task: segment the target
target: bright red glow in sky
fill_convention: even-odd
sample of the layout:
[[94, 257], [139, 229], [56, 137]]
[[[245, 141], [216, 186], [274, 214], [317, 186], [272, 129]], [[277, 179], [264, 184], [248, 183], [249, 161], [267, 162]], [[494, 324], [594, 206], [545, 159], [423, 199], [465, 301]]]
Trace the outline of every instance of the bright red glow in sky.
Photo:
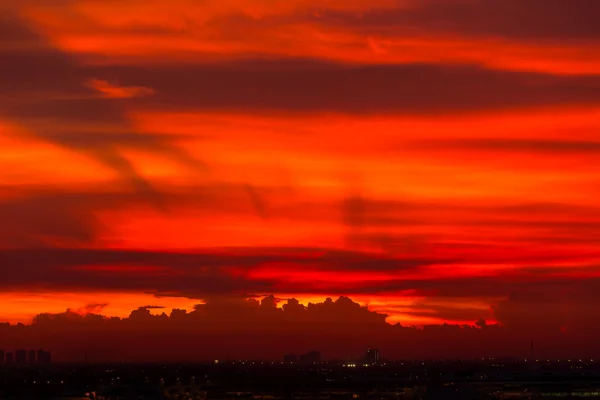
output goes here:
[[[592, 304], [600, 307], [600, 163], [600, 26], [592, 15], [600, 15], [600, 4], [592, 0], [328, 0], [97, 0], [63, 1], [9, 0], [0, 12], [0, 321], [30, 323], [38, 313], [60, 313], [68, 309], [126, 318], [137, 307], [152, 305], [152, 314], [188, 309], [216, 296], [296, 298], [305, 305], [344, 295], [402, 325], [472, 324], [481, 319], [508, 325], [538, 318], [558, 301], [558, 313], [576, 325], [587, 318]], [[524, 293], [517, 308], [512, 303], [516, 293]], [[564, 292], [577, 294], [562, 302]]]

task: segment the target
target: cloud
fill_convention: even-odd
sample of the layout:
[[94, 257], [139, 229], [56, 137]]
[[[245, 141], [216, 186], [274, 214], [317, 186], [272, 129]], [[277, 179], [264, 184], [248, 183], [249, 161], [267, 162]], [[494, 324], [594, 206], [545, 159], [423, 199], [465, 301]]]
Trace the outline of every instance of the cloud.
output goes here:
[[538, 139], [517, 139], [495, 138], [454, 138], [452, 139], [439, 139], [428, 141], [412, 141], [409, 145], [431, 149], [458, 150], [482, 152], [518, 152], [559, 154], [595, 154], [600, 152], [600, 142], [595, 141], [559, 139], [552, 140]]
[[[139, 150], [162, 154], [196, 170], [201, 170], [202, 165], [187, 153], [173, 145], [164, 137], [136, 133], [118, 104], [113, 99], [98, 97], [95, 90], [84, 85], [91, 77], [73, 55], [65, 53], [52, 45], [48, 39], [31, 29], [23, 19], [11, 13], [3, 13], [0, 22], [0, 79], [3, 89], [0, 99], [4, 117], [21, 125], [34, 137], [84, 154], [95, 159], [112, 169], [142, 192], [147, 193], [154, 201], [158, 200], [152, 186], [120, 151], [129, 146]], [[87, 132], [83, 129], [75, 134], [66, 134], [64, 129], [70, 125], [80, 126], [82, 122], [112, 127], [113, 135], [97, 135]], [[42, 125], [36, 123], [36, 118], [51, 119]]]
[[359, 15], [346, 13], [334, 12], [329, 16], [325, 12], [320, 18], [323, 24], [335, 24], [373, 33], [394, 33], [401, 29], [405, 32], [419, 33], [434, 32], [449, 35], [462, 35], [468, 37], [487, 37], [547, 42], [561, 40], [600, 40], [600, 31], [592, 16], [600, 13], [600, 6], [593, 0], [575, 0], [568, 2], [557, 0], [529, 0], [524, 2], [519, 0], [459, 0], [443, 1], [427, 0], [413, 2], [413, 6], [394, 10], [379, 10], [367, 11]]
[[96, 237], [97, 232], [102, 229], [102, 225], [89, 210], [86, 205], [67, 201], [59, 196], [35, 197], [36, 196], [0, 201], [0, 218], [2, 225], [0, 232], [0, 245], [12, 247], [32, 247], [47, 246], [53, 243], [74, 244], [92, 243]]
[[[164, 198], [156, 189], [154, 184], [141, 174], [137, 167], [123, 154], [124, 150], [134, 150], [157, 155], [172, 160], [194, 172], [200, 181], [210, 177], [206, 164], [175, 144], [177, 138], [173, 136], [139, 133], [124, 112], [125, 100], [151, 96], [154, 92], [153, 86], [135, 85], [113, 85], [110, 80], [99, 79], [73, 55], [63, 51], [52, 45], [48, 38], [35, 31], [20, 17], [10, 12], [0, 17], [0, 82], [4, 90], [0, 94], [1, 116], [23, 127], [21, 131], [33, 137], [88, 156], [110, 168], [142, 194], [143, 198], [165, 211]], [[259, 191], [251, 183], [243, 183], [243, 189], [256, 214], [266, 219], [267, 209]], [[96, 132], [102, 127], [106, 132]]]
[[[597, 2], [578, 0], [569, 3], [550, 0], [413, 1], [404, 6], [381, 7], [370, 4], [288, 2], [277, 10], [268, 2], [241, 8], [238, 1], [220, 7], [217, 0], [205, 2], [196, 11], [215, 6], [201, 23], [146, 18], [148, 1], [130, 14], [149, 26], [137, 26], [124, 11], [116, 22], [111, 8], [107, 19], [54, 25], [78, 13], [47, 18], [41, 30], [11, 11], [0, 15], [0, 114], [33, 138], [83, 154], [111, 169], [134, 190], [121, 189], [121, 181], [97, 187], [31, 189], [21, 185], [5, 187], [12, 197], [0, 200], [0, 247], [13, 249], [0, 251], [0, 288], [11, 290], [131, 291], [208, 300], [189, 315], [209, 315], [208, 324], [218, 319], [220, 331], [237, 333], [254, 325], [286, 329], [279, 319], [330, 318], [330, 313], [357, 309], [347, 298], [306, 308], [290, 300], [281, 312], [274, 297], [259, 302], [243, 298], [253, 294], [354, 295], [415, 301], [410, 307], [383, 306], [400, 315], [456, 319], [480, 318], [482, 307], [463, 305], [474, 299], [507, 298], [493, 306], [496, 317], [511, 332], [571, 331], [582, 332], [598, 306], [598, 208], [589, 202], [589, 189], [560, 198], [574, 204], [527, 201], [537, 183], [555, 179], [589, 179], [589, 170], [530, 172], [530, 180], [514, 179], [515, 188], [528, 183], [528, 194], [505, 193], [495, 179], [479, 185], [491, 172], [472, 172], [475, 164], [438, 164], [434, 158], [409, 157], [403, 170], [416, 172], [406, 191], [412, 198], [373, 199], [364, 193], [395, 192], [396, 176], [374, 177], [363, 194], [358, 191], [338, 200], [332, 191], [318, 199], [311, 190], [331, 176], [303, 175], [307, 193], [299, 187], [292, 192], [251, 183], [205, 182], [203, 164], [177, 145], [182, 136], [141, 133], [127, 117], [128, 113], [169, 115], [169, 111], [198, 113], [198, 121], [221, 112], [228, 128], [217, 127], [212, 138], [223, 146], [219, 133], [265, 129], [270, 134], [297, 124], [295, 131], [314, 135], [297, 150], [292, 139], [284, 145], [308, 159], [290, 161], [299, 175], [314, 167], [310, 158], [322, 149], [319, 134], [331, 135], [324, 146], [336, 151], [335, 159], [318, 160], [318, 168], [329, 169], [352, 147], [364, 171], [379, 171], [388, 160], [362, 149], [371, 136], [350, 146], [337, 146], [362, 129], [369, 134], [371, 118], [348, 118], [385, 114], [372, 125], [382, 133], [375, 147], [383, 147], [391, 135], [401, 140], [403, 125], [409, 135], [438, 136], [436, 129], [450, 127], [441, 136], [457, 134], [457, 124], [412, 125], [410, 116], [465, 115], [466, 129], [478, 129], [485, 124], [469, 125], [470, 114], [521, 109], [542, 109], [544, 122], [527, 123], [516, 132], [547, 128], [555, 122], [546, 109], [599, 104], [600, 77], [505, 71], [457, 63], [471, 57], [488, 66], [508, 56], [497, 49], [539, 54], [536, 62], [563, 57], [565, 46], [576, 64], [583, 46], [598, 40]], [[326, 239], [336, 244], [338, 235], [347, 234], [346, 250], [316, 247], [213, 248], [202, 251], [102, 250], [104, 233], [136, 225], [137, 212], [149, 199], [185, 222], [174, 231], [189, 238], [189, 225], [211, 228], [226, 215], [243, 229], [248, 214], [298, 232], [308, 224], [336, 231]], [[501, 136], [484, 139], [454, 138], [449, 140], [409, 142], [409, 146], [501, 156], [521, 152], [559, 156], [595, 155], [600, 147], [593, 139], [507, 139]], [[150, 305], [136, 310], [129, 319], [117, 323], [96, 315], [104, 307], [101, 299], [95, 304], [44, 319], [78, 321], [91, 330], [116, 323], [114, 340], [120, 338], [122, 323], [142, 323], [160, 330], [175, 321], [189, 321], [187, 311], [153, 317]], [[192, 170], [194, 181], [184, 188], [162, 186], [149, 180], [125, 154], [131, 151], [165, 157]], [[347, 325], [376, 322], [369, 338], [385, 336], [384, 344], [407, 339], [406, 347], [417, 346], [436, 329], [389, 338], [381, 317], [358, 311]], [[168, 49], [168, 55], [146, 54], [112, 58], [127, 45], [128, 33], [147, 39], [149, 34]], [[191, 37], [190, 46], [208, 44], [211, 55], [196, 47], [183, 64], [170, 46]], [[400, 49], [412, 51], [422, 43], [430, 63], [414, 63], [414, 54], [399, 57]], [[87, 57], [100, 36], [112, 47], [101, 58]], [[445, 345], [457, 327], [440, 327], [445, 336], [432, 333], [430, 345]], [[266, 114], [265, 119], [236, 130], [243, 116], [228, 113]], [[347, 64], [289, 57], [289, 53], [350, 60]], [[313, 113], [326, 128], [305, 127], [301, 117]], [[292, 122], [270, 124], [272, 114], [300, 117]], [[335, 341], [354, 340], [353, 333], [334, 329]], [[481, 331], [457, 330], [474, 343]], [[531, 196], [552, 200], [559, 198], [544, 190]], [[320, 117], [346, 113], [331, 125]], [[137, 3], [112, 2], [111, 7], [138, 7]], [[238, 38], [250, 39], [250, 47], [235, 47]], [[255, 224], [241, 237], [254, 240]], [[218, 163], [230, 163], [217, 152], [213, 155]], [[513, 194], [524, 204], [506, 203]], [[163, 232], [148, 230], [158, 242]], [[499, 131], [507, 120], [495, 117]], [[439, 54], [440, 47], [452, 47], [449, 53]], [[389, 116], [408, 122], [394, 125]], [[217, 126], [198, 123], [199, 130]], [[189, 126], [191, 141], [199, 137]], [[225, 52], [240, 58], [224, 60]], [[448, 189], [433, 187], [443, 180]], [[158, 229], [149, 218], [142, 223]], [[441, 179], [426, 180], [440, 171]], [[516, 70], [525, 70], [520, 58]]]
[[435, 304], [419, 303], [418, 302], [409, 306], [409, 310], [399, 310], [403, 315], [426, 316], [435, 317], [442, 320], [451, 321], [470, 321], [471, 324], [480, 319], [487, 320], [492, 319], [494, 316], [489, 305], [486, 307], [462, 306], [458, 307], [449, 305], [447, 306]]
[[[516, 0], [414, 0], [381, 5], [372, 5], [346, 9], [335, 5], [311, 4], [281, 12], [266, 13], [260, 18], [232, 9], [229, 13], [215, 16], [211, 22], [213, 27], [237, 25], [244, 30], [234, 30], [234, 35], [249, 31], [254, 35], [259, 35], [275, 29], [284, 29], [299, 25], [313, 27], [327, 33], [352, 33], [364, 36], [390, 39], [427, 36], [500, 39], [547, 43], [562, 41], [596, 41], [600, 39], [600, 30], [592, 17], [600, 12], [600, 6], [593, 0], [574, 0], [568, 3], [561, 0], [529, 0], [525, 2]], [[219, 32], [221, 36], [227, 33]]]
[[[53, 290], [60, 288], [78, 290], [122, 289], [143, 291], [170, 292], [180, 292], [192, 297], [199, 297], [213, 293], [244, 293], [248, 291], [266, 291], [270, 286], [268, 282], [252, 281], [242, 276], [237, 276], [227, 269], [235, 266], [244, 267], [243, 262], [250, 265], [262, 262], [260, 257], [243, 259], [230, 258], [226, 256], [194, 254], [134, 251], [46, 249], [48, 250], [11, 250], [3, 252], [0, 256], [5, 266], [0, 272], [5, 287], [18, 288], [42, 287]], [[13, 269], [18, 265], [21, 272], [15, 274]]]
[[[82, 184], [75, 187], [58, 187], [43, 185], [16, 185], [2, 186], [14, 195], [8, 198], [0, 198], [0, 217], [4, 223], [0, 232], [0, 247], [12, 247], [69, 246], [94, 243], [104, 234], [110, 233], [112, 225], [100, 222], [97, 213], [132, 210], [144, 206], [153, 200], [148, 193], [125, 187], [116, 181], [106, 188]], [[252, 185], [245, 183], [210, 182], [181, 188], [154, 184], [153, 188], [160, 193], [161, 205], [171, 210], [192, 210], [198, 215], [213, 215], [217, 213], [228, 215], [255, 215], [262, 219], [266, 218], [270, 211], [265, 203], [274, 198], [278, 201], [289, 196], [289, 190], [281, 187]]]
[[280, 59], [250, 59], [200, 64], [161, 65], [151, 69], [141, 66], [103, 66], [92, 68], [90, 73], [96, 76], [116, 76], [124, 85], [156, 88], [156, 96], [131, 100], [131, 106], [159, 109], [216, 110], [246, 112], [345, 113], [364, 114], [436, 114], [565, 105], [591, 105], [600, 103], [600, 76], [568, 76], [495, 70], [469, 65], [419, 64], [373, 65], [353, 65], [314, 60]]
[[597, 312], [600, 305], [599, 286], [598, 277], [591, 279], [574, 280], [566, 278], [566, 282], [562, 284], [558, 283], [553, 287], [539, 285], [535, 287], [512, 291], [506, 300], [502, 301], [493, 308], [497, 320], [507, 327], [530, 335], [543, 337], [543, 332], [561, 332], [567, 339], [572, 338], [588, 341], [596, 332], [600, 332], [600, 323], [593, 317]]
[[78, 314], [84, 316], [90, 314], [97, 314], [101, 312], [104, 308], [108, 306], [108, 303], [99, 303], [97, 304], [88, 304], [83, 307], [81, 307], [77, 309], [70, 309], [66, 311], [69, 313], [73, 313]]
[[516, 70], [539, 70], [566, 73], [598, 73], [598, 60], [593, 54], [599, 33], [594, 20], [588, 17], [597, 13], [597, 5], [591, 0], [574, 0], [573, 4], [560, 1], [477, 0], [423, 1], [406, 0], [400, 1], [385, 0], [344, 4], [338, 2], [292, 1], [275, 5], [263, 2], [205, 1], [201, 4], [187, 0], [180, 1], [166, 10], [160, 2], [122, 1], [119, 19], [114, 18], [115, 3], [84, 0], [80, 3], [64, 2], [50, 6], [34, 2], [14, 2], [13, 8], [24, 8], [37, 16], [36, 21], [47, 31], [85, 59], [105, 64], [118, 58], [125, 62], [145, 63], [149, 60], [162, 64], [194, 62], [198, 57], [208, 60], [254, 55], [298, 55], [367, 63], [424, 61], [471, 62]]
[[434, 263], [441, 263], [445, 260], [397, 258], [374, 254], [318, 248], [226, 248], [194, 253], [189, 251], [185, 253], [152, 251], [81, 249], [42, 249], [0, 250], [0, 262], [7, 267], [0, 271], [1, 285], [8, 288], [44, 287], [51, 288], [99, 290], [103, 288], [125, 290], [141, 290], [155, 292], [162, 295], [177, 294], [195, 298], [220, 294], [239, 294], [271, 292], [279, 283], [284, 284], [288, 292], [295, 292], [299, 289], [311, 291], [310, 287], [298, 287], [291, 282], [279, 282], [276, 275], [264, 274], [272, 268], [291, 268], [297, 265], [303, 265], [303, 270], [316, 275], [329, 272], [338, 274], [352, 271], [391, 272], [416, 269]]
[[[180, 17], [176, 5], [167, 12], [157, 6], [157, 2], [150, 1], [142, 5], [129, 1], [124, 2], [126, 8], [146, 18], [123, 17], [121, 24], [109, 23], [105, 20], [110, 16], [111, 7], [95, 7], [96, 14], [79, 10], [78, 17], [86, 20], [86, 25], [95, 26], [121, 33], [155, 34], [160, 33], [195, 33], [199, 31], [213, 39], [223, 39], [234, 40], [246, 37], [267, 39], [269, 33], [301, 27], [309, 27], [321, 33], [354, 33], [363, 37], [399, 37], [448, 36], [479, 37], [510, 39], [547, 42], [567, 39], [592, 41], [599, 39], [600, 31], [593, 17], [600, 11], [595, 0], [574, 0], [568, 3], [560, 0], [529, 0], [525, 2], [516, 0], [410, 0], [406, 1], [386, 1], [365, 3], [343, 4], [339, 2], [294, 1], [275, 6], [263, 2], [251, 1], [241, 4], [237, 2], [211, 1], [204, 2], [200, 8], [193, 2], [181, 2], [179, 6], [186, 9], [187, 21]], [[63, 7], [70, 2], [63, 2]]]
[[[367, 347], [377, 347], [384, 357], [407, 359], [473, 357], [525, 357], [529, 355], [529, 342], [533, 336], [536, 343], [536, 354], [541, 357], [574, 357], [585, 353], [587, 357], [596, 357], [600, 350], [594, 338], [600, 326], [583, 323], [572, 325], [568, 331], [561, 330], [559, 326], [539, 319], [543, 309], [552, 310], [565, 304], [553, 300], [549, 307], [542, 304], [546, 298], [530, 294], [518, 300], [514, 295], [507, 301], [513, 303], [513, 312], [503, 305], [495, 311], [507, 321], [506, 314], [523, 315], [523, 306], [526, 312], [537, 311], [537, 318], [530, 321], [535, 330], [523, 330], [521, 326], [500, 325], [489, 323], [475, 325], [475, 321], [468, 325], [427, 325], [420, 329], [387, 324], [384, 314], [371, 311], [346, 297], [303, 305], [293, 298], [286, 301], [281, 308], [276, 307], [277, 299], [270, 295], [260, 301], [238, 297], [216, 297], [196, 306], [193, 310], [174, 310], [169, 314], [152, 315], [148, 307], [141, 307], [132, 311], [128, 318], [110, 318], [95, 314], [80, 314], [69, 311], [59, 314], [39, 314], [30, 326], [4, 326], [0, 331], [4, 343], [9, 346], [29, 346], [42, 345], [53, 350], [55, 359], [65, 361], [77, 361], [85, 352], [92, 362], [121, 360], [136, 361], [181, 361], [221, 359], [228, 355], [234, 359], [278, 359], [290, 352], [299, 353], [314, 349], [322, 350], [324, 358], [361, 356]], [[148, 353], [148, 346], [158, 341], [162, 344]], [[587, 312], [594, 310], [589, 306]]]
[[[292, 299], [282, 308], [275, 308], [276, 299], [270, 295], [260, 302], [250, 299], [230, 297], [211, 298], [190, 312], [175, 310], [169, 315], [163, 314], [152, 316], [147, 306], [133, 310], [129, 317], [124, 319], [108, 318], [92, 314], [80, 315], [70, 311], [60, 314], [39, 314], [32, 325], [23, 329], [15, 326], [3, 331], [3, 343], [9, 345], [30, 340], [44, 333], [52, 332], [51, 338], [43, 335], [46, 347], [53, 347], [58, 360], [88, 348], [90, 360], [106, 359], [121, 351], [121, 359], [153, 360], [196, 359], [209, 356], [220, 358], [225, 354], [213, 355], [214, 351], [230, 352], [234, 357], [257, 356], [279, 357], [290, 343], [284, 339], [304, 336], [303, 340], [294, 343], [292, 351], [300, 351], [306, 345], [331, 342], [328, 335], [322, 335], [324, 330], [335, 335], [353, 327], [353, 333], [347, 336], [355, 337], [357, 333], [384, 331], [389, 327], [385, 322], [385, 315], [374, 313], [345, 297], [302, 306]], [[164, 344], [151, 353], [146, 351], [148, 343], [158, 339]], [[203, 342], [204, 346], [195, 346], [198, 340]], [[227, 348], [223, 348], [223, 341], [228, 343]], [[105, 338], [100, 344], [97, 340], [101, 337]], [[272, 341], [275, 334], [280, 340]], [[265, 346], [270, 341], [271, 347]]]
[[[399, 281], [392, 283], [387, 287], [383, 286], [379, 288], [382, 292], [388, 289], [391, 294], [396, 290], [407, 288], [413, 288], [419, 290], [427, 290], [430, 295], [441, 298], [449, 298], [453, 297], [462, 298], [508, 297], [512, 293], [541, 293], [551, 297], [565, 291], [580, 290], [585, 289], [585, 293], [591, 293], [600, 289], [600, 282], [597, 268], [592, 269], [583, 275], [567, 275], [539, 274], [533, 275], [516, 271], [511, 274], [504, 274], [504, 276], [493, 276], [487, 277], [475, 276], [451, 279], [434, 278], [430, 279]], [[504, 321], [498, 315], [498, 321]], [[590, 304], [596, 304], [596, 300]]]
[[155, 93], [152, 89], [144, 87], [126, 87], [116, 86], [106, 81], [96, 79], [92, 79], [87, 82], [87, 84], [89, 87], [99, 92], [103, 97], [110, 98], [125, 98], [142, 97], [151, 95]]
[[[98, 291], [102, 290], [143, 291], [161, 297], [176, 296], [200, 299], [235, 295], [240, 296], [258, 295], [262, 293], [302, 293], [306, 296], [323, 293], [386, 296], [390, 298], [461, 299], [484, 299], [501, 298], [515, 291], [560, 291], [583, 286], [592, 291], [598, 288], [598, 266], [582, 265], [578, 270], [541, 263], [525, 265], [517, 256], [518, 264], [509, 269], [496, 267], [500, 261], [492, 259], [479, 262], [477, 268], [469, 267], [456, 260], [440, 258], [411, 258], [372, 253], [343, 251], [319, 248], [223, 248], [197, 253], [187, 252], [183, 253], [151, 251], [76, 249], [7, 250], [0, 252], [0, 261], [5, 267], [0, 273], [0, 286], [13, 290], [41, 290]], [[438, 311], [447, 318], [463, 312], [457, 309], [454, 314], [448, 309], [442, 310], [439, 304], [434, 307], [426, 300], [423, 306]], [[476, 254], [471, 263], [477, 263]]]

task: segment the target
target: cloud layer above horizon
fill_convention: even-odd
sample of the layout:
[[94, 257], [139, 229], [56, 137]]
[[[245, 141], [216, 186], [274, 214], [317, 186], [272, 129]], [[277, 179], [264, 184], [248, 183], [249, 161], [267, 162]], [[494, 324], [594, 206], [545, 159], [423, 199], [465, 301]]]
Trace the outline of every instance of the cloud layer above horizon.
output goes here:
[[403, 325], [535, 320], [564, 334], [593, 315], [600, 304], [600, 230], [597, 199], [600, 194], [600, 54], [600, 29], [596, 21], [600, 6], [595, 0], [327, 0], [172, 0], [94, 0], [45, 2], [8, 0], [0, 10], [0, 320], [29, 323], [36, 314], [103, 303], [105, 315], [126, 317], [132, 309], [151, 303], [171, 309], [187, 308], [211, 298], [296, 298], [303, 304], [345, 295]]

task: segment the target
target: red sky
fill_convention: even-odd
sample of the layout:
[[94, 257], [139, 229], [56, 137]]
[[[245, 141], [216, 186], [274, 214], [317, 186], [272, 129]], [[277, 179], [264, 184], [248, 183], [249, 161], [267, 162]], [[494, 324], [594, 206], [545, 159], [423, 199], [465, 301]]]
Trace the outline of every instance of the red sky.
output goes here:
[[600, 28], [597, 22], [600, 6], [596, 0], [87, 0], [70, 1], [8, 0], [0, 15], [0, 320], [28, 323], [40, 312], [59, 313], [68, 308], [122, 317], [143, 305], [190, 309], [208, 298], [238, 296], [297, 298], [303, 305], [345, 295], [403, 325], [454, 323], [535, 321], [545, 315], [584, 321], [600, 302], [599, 164], [600, 140]]

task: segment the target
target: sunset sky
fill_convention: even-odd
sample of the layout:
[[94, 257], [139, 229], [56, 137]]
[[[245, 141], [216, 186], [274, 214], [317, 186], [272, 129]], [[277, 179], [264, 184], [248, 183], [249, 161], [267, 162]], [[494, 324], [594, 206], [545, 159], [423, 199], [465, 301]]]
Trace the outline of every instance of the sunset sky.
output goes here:
[[138, 307], [152, 305], [153, 315], [179, 308], [189, 310], [211, 298], [274, 296], [282, 301], [294, 297], [304, 305], [345, 296], [403, 325], [492, 323], [510, 323], [512, 309], [525, 322], [552, 315], [566, 331], [572, 316], [578, 321], [597, 314], [600, 303], [600, 33], [600, 1], [589, 0], [7, 0], [0, 7], [0, 321], [29, 324], [36, 314], [71, 311], [125, 317]]

